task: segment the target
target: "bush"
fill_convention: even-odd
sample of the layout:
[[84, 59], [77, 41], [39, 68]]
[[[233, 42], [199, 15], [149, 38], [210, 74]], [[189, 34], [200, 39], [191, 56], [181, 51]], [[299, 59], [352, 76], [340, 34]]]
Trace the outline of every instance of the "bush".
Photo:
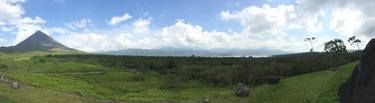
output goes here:
[[139, 73], [141, 74], [137, 74], [131, 78], [133, 81], [142, 81], [146, 80], [145, 76], [147, 76], [143, 73]]
[[0, 64], [0, 69], [7, 69], [8, 67], [8, 66], [4, 64]]
[[[82, 55], [78, 54], [70, 55], [53, 55], [42, 57], [33, 57], [34, 61], [42, 62], [54, 60], [59, 62], [72, 61], [93, 64], [98, 64], [112, 68], [125, 69], [129, 68], [134, 69], [141, 69], [145, 73], [155, 71], [163, 75], [162, 82], [160, 82], [161, 87], [166, 88], [174, 88], [178, 87], [182, 84], [181, 80], [196, 80], [206, 82], [217, 86], [224, 85], [229, 85], [235, 83], [240, 82], [252, 85], [258, 85], [266, 83], [271, 77], [279, 76], [284, 77], [299, 75], [305, 73], [309, 73], [323, 70], [352, 62], [359, 59], [360, 52], [342, 53], [327, 53], [312, 52], [308, 53], [291, 54], [275, 56], [264, 58], [240, 58], [228, 57], [224, 58], [218, 57], [153, 57], [131, 56], [92, 55]], [[142, 77], [134, 77], [133, 80], [142, 80]]]
[[178, 76], [173, 74], [168, 74], [161, 79], [160, 87], [163, 89], [175, 89], [181, 87], [183, 82], [182, 83], [182, 79]]

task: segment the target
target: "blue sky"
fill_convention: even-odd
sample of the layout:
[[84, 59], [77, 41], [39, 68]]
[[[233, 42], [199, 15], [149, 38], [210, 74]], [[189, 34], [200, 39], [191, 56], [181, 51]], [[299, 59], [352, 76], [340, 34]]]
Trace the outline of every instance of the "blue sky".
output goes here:
[[219, 15], [221, 11], [228, 10], [238, 10], [251, 5], [262, 5], [267, 1], [253, 0], [238, 0], [233, 2], [233, 0], [151, 0], [104, 0], [47, 0], [32, 0], [22, 4], [26, 12], [25, 16], [36, 17], [34, 16], [39, 16], [46, 20], [52, 22], [47, 22], [45, 26], [58, 26], [68, 22], [74, 21], [83, 18], [91, 18], [98, 28], [110, 28], [102, 21], [110, 19], [112, 16], [121, 15], [126, 12], [137, 18], [153, 18], [153, 26], [158, 27], [174, 24], [177, 19], [183, 19], [193, 24], [198, 24], [205, 27], [208, 30], [218, 29], [219, 30], [226, 30], [230, 28], [238, 30], [240, 29], [238, 23], [222, 22], [220, 19]]
[[[362, 46], [372, 37], [373, 29], [367, 23], [375, 22], [372, 18], [372, 11], [368, 10], [374, 2], [370, 0], [365, 0], [364, 3], [354, 2], [350, 0], [274, 0], [2, 0], [0, 3], [0, 29], [0, 45], [5, 46], [14, 45], [26, 38], [37, 30], [41, 30], [64, 44], [74, 48], [89, 52], [115, 50], [134, 48], [150, 49], [166, 47], [202, 49], [225, 48], [259, 49], [259, 48], [276, 49], [295, 52], [309, 51], [309, 47], [304, 38], [312, 36], [318, 38], [314, 45], [317, 51], [323, 51], [322, 43], [335, 38], [345, 39], [351, 36], [355, 35], [363, 40]], [[348, 48], [353, 48], [349, 44]]]

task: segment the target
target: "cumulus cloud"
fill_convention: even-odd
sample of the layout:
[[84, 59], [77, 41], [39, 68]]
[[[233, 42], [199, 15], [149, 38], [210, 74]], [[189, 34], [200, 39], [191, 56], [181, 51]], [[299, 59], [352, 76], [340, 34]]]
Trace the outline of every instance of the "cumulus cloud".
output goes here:
[[25, 17], [21, 19], [20, 20], [17, 24], [16, 26], [15, 24], [16, 30], [14, 32], [16, 35], [16, 37], [14, 41], [13, 40], [13, 44], [17, 44], [25, 39], [31, 35], [38, 30], [42, 30], [43, 29], [42, 27], [42, 23], [43, 25], [46, 21], [39, 17], [32, 18], [28, 17]]
[[138, 33], [148, 33], [149, 31], [149, 26], [151, 22], [151, 20], [149, 19], [140, 19], [136, 21], [132, 24], [132, 25], [134, 29], [133, 28], [133, 32]]
[[4, 46], [5, 42], [7, 42], [7, 40], [2, 38], [0, 38], [0, 46]]
[[243, 27], [243, 30], [249, 33], [258, 34], [273, 34], [288, 26], [288, 23], [292, 21], [296, 17], [295, 10], [293, 5], [281, 5], [275, 8], [270, 7], [270, 6], [266, 4], [261, 7], [253, 6], [245, 8], [238, 12], [233, 12], [227, 11], [221, 12], [221, 18], [225, 20], [236, 20], [240, 22]]
[[304, 11], [308, 11], [311, 13], [316, 13], [320, 11], [324, 11], [325, 9], [329, 9], [332, 11], [331, 16], [332, 14], [332, 18], [330, 21], [330, 27], [337, 32], [344, 35], [349, 36], [357, 34], [357, 36], [359, 36], [374, 37], [375, 29], [375, 18], [374, 20], [375, 15], [375, 11], [373, 11], [375, 2], [374, 0], [363, 0], [359, 1], [355, 0], [299, 0], [298, 3]]
[[21, 8], [21, 3], [25, 2], [23, 1], [25, 0], [0, 0], [0, 21], [8, 23], [14, 22], [18, 20], [24, 13], [24, 11], [22, 7]]
[[[147, 49], [167, 47], [186, 48], [206, 49], [221, 48], [244, 48], [242, 49], [251, 48], [263, 48], [287, 50], [291, 50], [295, 51], [297, 47], [305, 50], [303, 40], [299, 40], [295, 37], [287, 34], [284, 30], [291, 28], [290, 22], [295, 22], [297, 25], [296, 19], [297, 13], [293, 5], [282, 5], [275, 7], [266, 4], [261, 7], [253, 6], [245, 8], [240, 11], [225, 11], [221, 12], [221, 19], [228, 21], [236, 21], [240, 23], [243, 28], [241, 32], [223, 32], [214, 30], [210, 31], [205, 30], [201, 25], [194, 25], [184, 21], [185, 20], [177, 20], [176, 23], [163, 27], [152, 30], [148, 27], [151, 23], [151, 19], [139, 19], [133, 22], [130, 26], [118, 27], [119, 31], [113, 30], [96, 31], [92, 32], [70, 33], [75, 35], [69, 35], [62, 40], [64, 42], [69, 46], [82, 50], [91, 52], [94, 51], [99, 51], [118, 50], [132, 48], [138, 48]], [[82, 41], [80, 42], [74, 42], [76, 41]]]
[[107, 24], [110, 25], [117, 25], [125, 21], [127, 21], [127, 20], [132, 18], [133, 17], [129, 14], [127, 13], [123, 14], [125, 15], [112, 17], [110, 21], [107, 21]]
[[[225, 22], [238, 22], [242, 27], [240, 31], [232, 31], [226, 32], [214, 30], [209, 31], [200, 25], [190, 23], [183, 20], [178, 20], [174, 23], [166, 26], [151, 29], [152, 19], [137, 19], [126, 25], [116, 26], [132, 18], [127, 12], [121, 16], [113, 17], [105, 23], [114, 27], [110, 29], [89, 29], [92, 19], [82, 19], [68, 23], [63, 27], [56, 27], [48, 28], [41, 26], [47, 22], [40, 17], [23, 17], [25, 12], [21, 6], [24, 0], [0, 0], [0, 14], [5, 14], [0, 16], [0, 30], [16, 34], [16, 38], [13, 42], [17, 43], [30, 35], [37, 30], [43, 30], [49, 33], [64, 34], [59, 40], [68, 46], [85, 51], [91, 52], [96, 51], [118, 50], [132, 48], [137, 48], [148, 49], [166, 47], [210, 49], [211, 48], [250, 48], [254, 49], [259, 48], [278, 49], [290, 51], [307, 51], [308, 47], [302, 38], [311, 34], [316, 34], [318, 40], [316, 44], [321, 46], [326, 41], [333, 39], [329, 34], [319, 34], [322, 30], [335, 32], [345, 37], [356, 35], [362, 38], [374, 37], [375, 29], [374, 8], [375, 1], [371, 0], [364, 0], [360, 2], [353, 0], [296, 0], [296, 4], [271, 6], [267, 4], [260, 6], [251, 6], [238, 10], [228, 10], [220, 12], [220, 18]], [[300, 31], [304, 34], [295, 34], [289, 31]]]
[[[296, 0], [296, 4], [286, 5], [280, 5], [272, 7], [266, 4], [265, 3], [262, 7], [254, 6], [247, 7], [239, 11], [225, 11], [221, 12], [220, 16], [223, 20], [236, 21], [240, 23], [243, 28], [242, 33], [247, 33], [253, 37], [250, 38], [267, 38], [270, 40], [279, 40], [288, 42], [286, 38], [295, 38], [291, 35], [297, 35], [307, 36], [314, 34], [320, 40], [316, 43], [320, 45], [327, 41], [334, 38], [348, 39], [347, 38], [354, 35], [361, 38], [365, 42], [369, 41], [369, 37], [375, 37], [375, 12], [373, 11], [375, 2], [374, 0], [364, 0], [360, 1], [352, 0]], [[321, 34], [322, 31], [327, 32], [332, 31], [342, 36], [331, 37], [336, 35], [334, 34]], [[306, 34], [294, 34], [289, 31], [301, 31]], [[272, 42], [260, 42], [256, 44], [267, 44]], [[283, 43], [280, 45], [292, 45], [287, 43]], [[299, 36], [299, 39], [303, 40], [304, 39]], [[324, 46], [318, 46], [321, 48]], [[300, 42], [296, 44], [303, 43]], [[266, 36], [271, 35], [273, 36]]]
[[28, 17], [24, 16], [25, 12], [21, 5], [21, 4], [25, 2], [25, 0], [0, 0], [0, 27], [2, 32], [8, 32], [16, 35], [14, 42], [13, 40], [14, 44], [15, 44], [21, 41], [30, 35], [37, 30], [38, 30], [42, 29], [41, 25], [43, 25], [46, 21], [40, 17]]
[[79, 29], [83, 29], [87, 27], [88, 25], [89, 27], [89, 24], [93, 21], [90, 19], [80, 19], [80, 20], [68, 23], [65, 25], [67, 26], [71, 29], [75, 30]]
[[[131, 28], [118, 27], [119, 30], [107, 30], [83, 32], [71, 32], [62, 39], [60, 41], [69, 46], [81, 50], [91, 52], [98, 51], [119, 50], [132, 48], [151, 49], [166, 47], [187, 48], [205, 49], [222, 48], [265, 48], [282, 49], [286, 50], [298, 46], [305, 46], [302, 44], [296, 44], [296, 39], [292, 37], [288, 37], [280, 36], [274, 38], [268, 39], [257, 37], [256, 38], [244, 33], [230, 32], [231, 33], [216, 31], [206, 31], [202, 26], [196, 25], [191, 24], [182, 20], [178, 20], [173, 24], [154, 30], [150, 30], [146, 33], [137, 31], [138, 27], [133, 24], [148, 24], [140, 26], [143, 28], [149, 28], [148, 26], [150, 21], [146, 19], [139, 19], [138, 21], [134, 21]], [[292, 45], [292, 47], [288, 47]], [[279, 44], [281, 45], [274, 45]]]
[[[273, 7], [265, 3], [262, 7], [254, 6], [247, 7], [239, 11], [224, 11], [220, 13], [221, 19], [228, 21], [236, 21], [240, 23], [242, 27], [242, 31], [236, 34], [230, 34], [231, 36], [234, 35], [229, 47], [236, 48], [264, 48], [277, 49], [291, 51], [300, 51], [305, 49], [303, 40], [298, 40], [294, 35], [286, 33], [286, 31], [291, 30], [306, 28], [313, 31], [317, 29], [312, 30], [313, 27], [306, 25], [311, 18], [301, 18], [299, 11], [296, 9], [294, 5], [280, 5]], [[311, 25], [315, 25], [317, 22], [310, 22]], [[305, 35], [304, 33], [299, 35]]]

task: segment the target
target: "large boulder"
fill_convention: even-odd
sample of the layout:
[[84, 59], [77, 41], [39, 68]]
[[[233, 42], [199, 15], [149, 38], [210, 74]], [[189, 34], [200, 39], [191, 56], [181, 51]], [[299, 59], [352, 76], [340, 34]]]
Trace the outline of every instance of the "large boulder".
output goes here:
[[248, 96], [250, 92], [249, 88], [245, 85], [241, 83], [238, 83], [235, 90], [235, 95], [239, 97], [247, 97]]
[[340, 103], [375, 103], [375, 39], [372, 39], [367, 45], [364, 51], [363, 52], [359, 63], [355, 68], [350, 79], [339, 88], [338, 94]]
[[20, 88], [20, 84], [16, 81], [12, 82], [12, 87], [15, 89], [19, 89]]

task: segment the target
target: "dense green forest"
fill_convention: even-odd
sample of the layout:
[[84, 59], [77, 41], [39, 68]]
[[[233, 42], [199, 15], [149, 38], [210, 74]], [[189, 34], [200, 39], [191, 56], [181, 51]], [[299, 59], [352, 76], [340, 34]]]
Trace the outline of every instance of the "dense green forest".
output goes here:
[[276, 77], [280, 77], [282, 78], [307, 73], [324, 70], [330, 68], [350, 63], [358, 59], [361, 52], [342, 53], [310, 52], [308, 53], [292, 54], [258, 58], [248, 57], [193, 57], [195, 56], [187, 57], [154, 57], [132, 56], [116, 56], [108, 55], [86, 54], [51, 55], [42, 56], [38, 56], [31, 58], [37, 63], [41, 63], [48, 61], [70, 62], [71, 61], [102, 65], [107, 67], [123, 69], [130, 69], [146, 73], [151, 71], [155, 71], [165, 76], [162, 80], [162, 88], [176, 88], [183, 87], [183, 80], [197, 80], [211, 84], [215, 86], [220, 86], [231, 85], [240, 82], [253, 86], [266, 83], [271, 78]]

